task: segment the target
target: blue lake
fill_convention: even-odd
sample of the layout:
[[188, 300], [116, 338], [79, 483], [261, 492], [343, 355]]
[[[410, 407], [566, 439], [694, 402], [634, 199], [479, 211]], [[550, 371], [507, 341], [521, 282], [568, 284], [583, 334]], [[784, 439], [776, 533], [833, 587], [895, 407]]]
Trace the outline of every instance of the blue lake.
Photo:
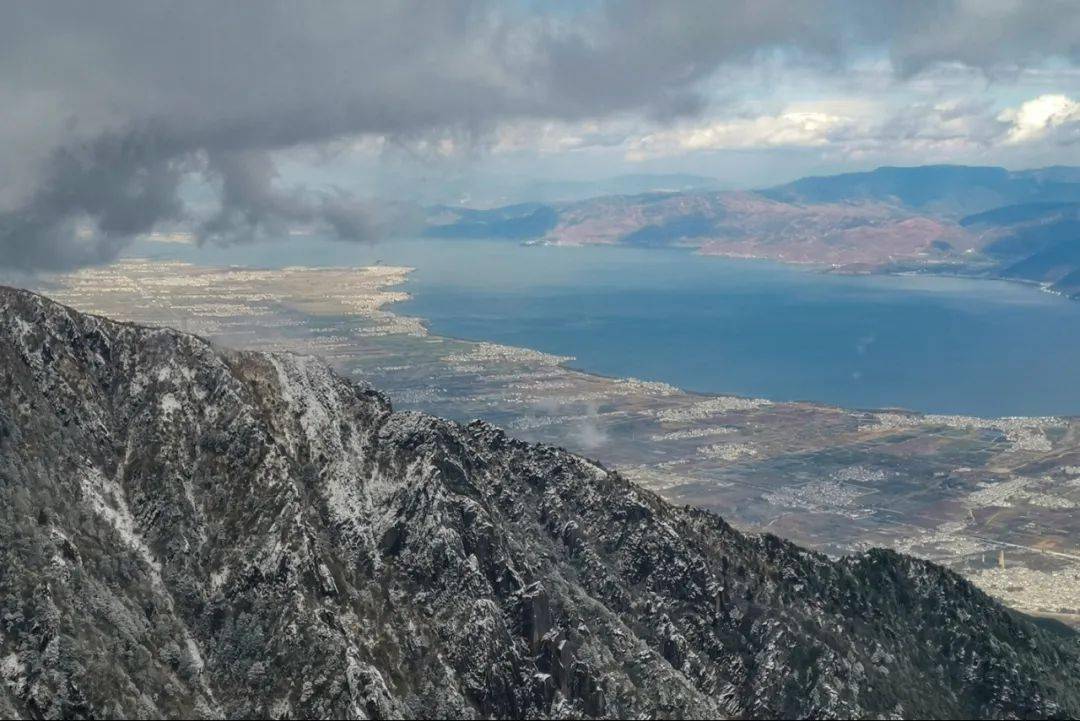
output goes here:
[[414, 297], [394, 310], [426, 319], [432, 333], [523, 346], [576, 358], [571, 366], [596, 373], [664, 381], [693, 391], [729, 393], [781, 400], [810, 400], [857, 408], [901, 407], [931, 412], [994, 415], [1080, 414], [1080, 304], [1013, 283], [918, 276], [839, 276], [774, 263], [701, 257], [686, 252], [644, 249], [530, 247], [487, 241], [406, 241], [369, 245], [300, 241], [265, 247], [189, 250], [140, 247], [133, 254], [186, 255], [195, 262], [270, 265], [406, 264], [417, 268], [406, 286]]

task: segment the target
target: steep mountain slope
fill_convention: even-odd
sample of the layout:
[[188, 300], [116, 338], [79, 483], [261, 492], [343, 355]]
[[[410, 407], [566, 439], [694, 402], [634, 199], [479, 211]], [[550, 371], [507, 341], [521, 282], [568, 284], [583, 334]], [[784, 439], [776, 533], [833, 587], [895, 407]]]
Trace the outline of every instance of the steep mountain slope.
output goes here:
[[998, 263], [995, 273], [1003, 277], [1045, 283], [1057, 291], [1067, 295], [1080, 294], [1080, 285], [1076, 282], [1080, 273], [1080, 203], [1032, 203], [1005, 207], [967, 217], [961, 220], [961, 224], [981, 234], [988, 242], [983, 251]]
[[0, 290], [0, 716], [514, 716], [709, 717], [728, 716], [1080, 716], [1080, 640], [1067, 629], [1040, 624], [1004, 609], [956, 575], [927, 563], [879, 550], [835, 562], [772, 537], [745, 537], [709, 513], [670, 506], [597, 464], [554, 448], [524, 444], [481, 422], [463, 426], [421, 415], [393, 412], [385, 398], [303, 357], [221, 351], [195, 337], [88, 317], [25, 291]]

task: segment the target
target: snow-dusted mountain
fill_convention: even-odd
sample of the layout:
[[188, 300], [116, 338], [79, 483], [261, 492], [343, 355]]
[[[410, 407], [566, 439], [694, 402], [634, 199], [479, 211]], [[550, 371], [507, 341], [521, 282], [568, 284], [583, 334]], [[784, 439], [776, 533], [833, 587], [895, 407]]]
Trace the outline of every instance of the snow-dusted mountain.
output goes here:
[[740, 716], [1011, 717], [1080, 716], [1080, 641], [1073, 631], [1006, 610], [952, 572], [892, 552], [876, 551], [835, 561], [770, 536], [744, 536], [710, 513], [671, 506], [599, 465], [559, 449], [525, 444], [482, 422], [464, 426], [414, 413], [395, 413], [383, 395], [335, 375], [315, 359], [221, 350], [194, 336], [121, 324], [76, 312], [25, 291], [0, 289], [0, 717], [198, 716], [407, 717], [697, 717]]

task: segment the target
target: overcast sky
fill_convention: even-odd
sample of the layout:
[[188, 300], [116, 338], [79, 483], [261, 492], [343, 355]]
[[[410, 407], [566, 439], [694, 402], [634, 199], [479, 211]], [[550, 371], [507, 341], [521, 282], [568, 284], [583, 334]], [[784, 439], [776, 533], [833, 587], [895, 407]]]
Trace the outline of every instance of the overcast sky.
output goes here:
[[1029, 167], [1080, 162], [1080, 4], [1077, 0], [894, 2], [830, 0], [681, 3], [403, 2], [46, 2], [28, 0], [0, 5], [0, 265], [25, 269], [71, 267], [110, 259], [138, 234], [181, 229], [203, 242], [236, 243], [281, 235], [300, 225], [350, 240], [377, 237], [409, 222], [416, 198], [468, 202], [470, 192], [521, 178], [593, 179], [622, 173], [687, 172], [717, 177], [733, 187], [759, 187], [807, 174], [897, 164], [951, 162]]

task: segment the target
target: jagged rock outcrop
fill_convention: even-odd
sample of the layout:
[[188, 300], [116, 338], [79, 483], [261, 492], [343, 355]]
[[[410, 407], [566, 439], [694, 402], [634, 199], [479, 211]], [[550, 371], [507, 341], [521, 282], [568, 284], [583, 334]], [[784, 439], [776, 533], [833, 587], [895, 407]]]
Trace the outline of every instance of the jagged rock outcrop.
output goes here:
[[0, 289], [0, 716], [580, 717], [854, 716], [967, 717], [1080, 716], [1080, 644], [1075, 633], [1007, 611], [958, 576], [931, 564], [881, 550], [835, 561], [773, 537], [743, 535], [707, 512], [671, 506], [598, 464], [550, 447], [525, 444], [480, 421], [464, 426], [418, 414], [396, 413], [378, 392], [338, 377], [315, 359], [220, 350], [196, 337], [83, 315], [25, 291]]

